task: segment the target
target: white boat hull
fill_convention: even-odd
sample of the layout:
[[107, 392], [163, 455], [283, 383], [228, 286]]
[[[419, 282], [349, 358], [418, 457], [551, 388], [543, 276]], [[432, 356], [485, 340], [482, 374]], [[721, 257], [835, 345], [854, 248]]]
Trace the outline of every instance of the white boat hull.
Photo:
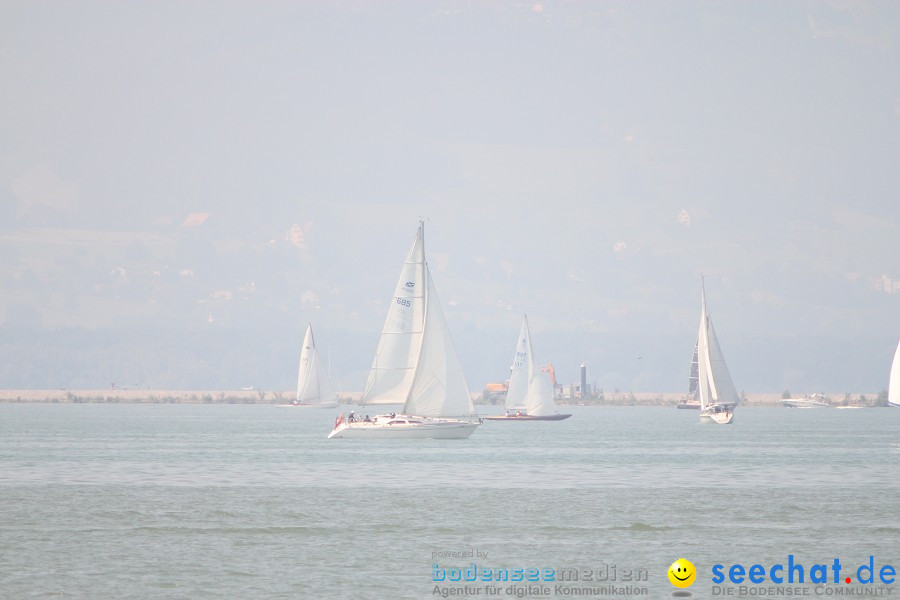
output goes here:
[[700, 421], [702, 423], [730, 424], [733, 422], [733, 412], [727, 416], [721, 415], [700, 415]]
[[364, 439], [467, 439], [481, 423], [477, 421], [472, 421], [445, 419], [433, 419], [425, 417], [384, 418], [378, 417], [372, 421], [342, 422], [328, 435], [328, 439], [335, 438]]
[[284, 406], [300, 408], [335, 408], [341, 405], [339, 402], [328, 402], [330, 403], [309, 404], [299, 403], [297, 404], [281, 405]]
[[787, 398], [781, 400], [783, 406], [791, 408], [830, 408], [831, 406], [826, 396], [819, 394], [813, 394], [815, 395], [806, 396], [802, 398]]
[[559, 421], [569, 418], [572, 414], [558, 414], [542, 416], [526, 415], [510, 415], [488, 416], [483, 417], [484, 420], [507, 421]]
[[712, 405], [701, 411], [700, 416], [700, 423], [732, 424], [734, 417], [734, 406], [727, 407]]

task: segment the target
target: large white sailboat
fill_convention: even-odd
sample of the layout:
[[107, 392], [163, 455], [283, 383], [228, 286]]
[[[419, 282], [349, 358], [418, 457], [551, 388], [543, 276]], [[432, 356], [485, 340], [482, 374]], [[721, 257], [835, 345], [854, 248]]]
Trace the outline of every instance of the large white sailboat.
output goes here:
[[707, 312], [705, 296], [705, 290], [702, 285], [701, 320], [697, 346], [698, 354], [698, 383], [701, 408], [700, 409], [700, 422], [712, 422], [720, 424], [729, 424], [733, 422], [734, 410], [740, 399], [737, 393], [718, 342], [712, 322]]
[[899, 343], [893, 359], [889, 382], [888, 402], [889, 406], [900, 408], [900, 343]]
[[292, 404], [294, 406], [324, 408], [332, 408], [337, 407], [339, 403], [325, 368], [317, 352], [311, 326], [308, 324], [301, 349], [296, 397]]
[[554, 398], [554, 387], [546, 368], [535, 368], [527, 318], [525, 314], [520, 331], [510, 375], [505, 405], [506, 415], [483, 417], [489, 420], [538, 420], [553, 421], [567, 419], [571, 414], [559, 414]]
[[345, 419], [339, 416], [328, 438], [358, 438], [381, 439], [426, 438], [459, 439], [468, 438], [480, 423], [431, 278], [424, 252], [424, 223], [420, 223], [415, 239], [406, 257], [375, 355], [361, 405], [402, 405], [401, 412], [360, 419], [352, 413]]

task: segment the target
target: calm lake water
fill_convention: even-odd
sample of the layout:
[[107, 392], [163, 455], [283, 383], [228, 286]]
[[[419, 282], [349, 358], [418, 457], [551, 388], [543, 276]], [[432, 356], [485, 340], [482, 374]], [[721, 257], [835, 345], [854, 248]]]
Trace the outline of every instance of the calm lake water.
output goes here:
[[[639, 585], [635, 598], [668, 598], [674, 589], [665, 575], [670, 563], [682, 556], [695, 563], [699, 575], [690, 590], [696, 598], [713, 598], [712, 565], [787, 563], [788, 555], [807, 566], [839, 560], [850, 576], [873, 555], [875, 568], [888, 563], [900, 571], [900, 410], [739, 408], [733, 426], [699, 425], [697, 411], [641, 407], [563, 407], [575, 416], [562, 422], [484, 423], [468, 440], [383, 442], [325, 439], [339, 410], [315, 410], [259, 405], [156, 405], [0, 404], [0, 598], [435, 598], [435, 568], [539, 568], [591, 570], [598, 574], [615, 565], [618, 586]], [[510, 590], [507, 581], [495, 597], [563, 598], [565, 592]], [[646, 582], [623, 582], [625, 571], [648, 573]], [[439, 586], [459, 589], [465, 582], [444, 581]], [[472, 551], [473, 558], [439, 553]]]

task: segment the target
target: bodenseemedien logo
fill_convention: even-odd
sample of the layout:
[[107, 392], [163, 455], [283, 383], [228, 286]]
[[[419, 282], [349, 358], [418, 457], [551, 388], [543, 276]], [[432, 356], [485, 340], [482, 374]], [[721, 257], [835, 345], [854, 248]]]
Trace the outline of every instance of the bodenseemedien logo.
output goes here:
[[697, 572], [693, 564], [685, 558], [678, 558], [669, 568], [667, 572], [670, 582], [675, 586], [681, 588], [689, 587], [695, 581]]

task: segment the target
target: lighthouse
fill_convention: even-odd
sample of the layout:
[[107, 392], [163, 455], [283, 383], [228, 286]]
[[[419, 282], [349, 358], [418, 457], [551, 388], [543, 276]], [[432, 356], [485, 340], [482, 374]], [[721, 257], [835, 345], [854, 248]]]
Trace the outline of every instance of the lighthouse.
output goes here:
[[586, 378], [586, 366], [583, 362], [580, 367], [580, 384], [581, 398], [585, 400], [588, 396], [588, 392]]

